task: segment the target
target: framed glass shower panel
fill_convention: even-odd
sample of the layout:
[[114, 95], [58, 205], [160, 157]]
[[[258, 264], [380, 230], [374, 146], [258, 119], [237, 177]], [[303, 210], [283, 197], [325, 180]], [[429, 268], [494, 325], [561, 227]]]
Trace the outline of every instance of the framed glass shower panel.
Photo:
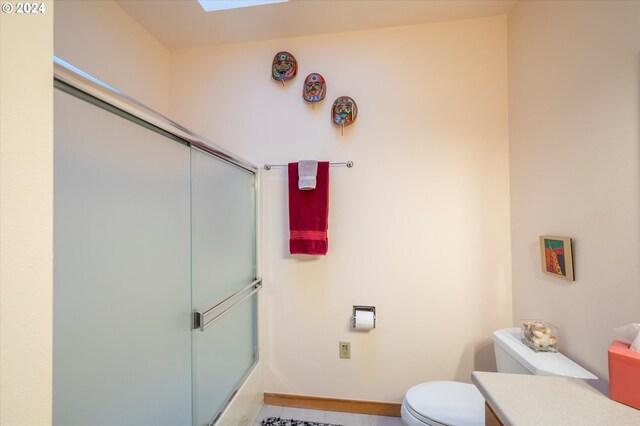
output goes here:
[[192, 308], [194, 312], [208, 312], [200, 328], [195, 328], [192, 335], [193, 425], [208, 425], [217, 418], [257, 360], [257, 331], [256, 274], [256, 174], [193, 147], [191, 153], [191, 215], [192, 237]]
[[54, 90], [54, 278], [53, 335], [53, 424], [57, 426], [92, 425], [191, 425], [190, 236], [190, 149], [186, 145], [128, 119], [105, 104], [68, 88]]

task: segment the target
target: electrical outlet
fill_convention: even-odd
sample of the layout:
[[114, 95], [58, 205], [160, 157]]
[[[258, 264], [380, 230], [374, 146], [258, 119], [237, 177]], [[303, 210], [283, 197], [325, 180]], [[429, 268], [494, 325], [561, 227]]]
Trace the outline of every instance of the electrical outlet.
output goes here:
[[350, 359], [351, 357], [351, 342], [346, 342], [340, 341], [339, 344], [339, 358], [344, 359]]

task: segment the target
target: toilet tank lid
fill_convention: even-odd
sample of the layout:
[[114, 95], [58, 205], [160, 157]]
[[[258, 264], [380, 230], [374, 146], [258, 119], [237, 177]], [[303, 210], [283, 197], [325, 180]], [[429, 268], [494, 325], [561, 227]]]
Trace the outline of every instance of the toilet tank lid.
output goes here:
[[560, 353], [546, 352], [536, 352], [521, 342], [520, 334], [521, 332], [519, 328], [505, 328], [493, 332], [493, 341], [512, 356], [534, 375], [561, 376], [571, 377], [585, 379], [598, 379], [596, 376], [573, 361]]

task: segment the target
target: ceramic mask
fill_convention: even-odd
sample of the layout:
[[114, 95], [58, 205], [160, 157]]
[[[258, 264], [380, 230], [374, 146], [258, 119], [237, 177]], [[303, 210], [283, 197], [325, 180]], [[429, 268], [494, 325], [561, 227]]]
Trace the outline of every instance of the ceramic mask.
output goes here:
[[332, 112], [332, 120], [335, 124], [343, 126], [347, 126], [355, 122], [357, 115], [357, 106], [354, 100], [347, 96], [341, 96], [336, 99], [333, 105]]
[[295, 58], [289, 52], [283, 51], [276, 54], [273, 60], [272, 71], [272, 77], [274, 80], [283, 82], [291, 79], [296, 76], [297, 70], [297, 62]]
[[313, 103], [318, 102], [324, 99], [326, 94], [326, 84], [324, 78], [320, 74], [316, 73], [312, 73], [307, 76], [304, 83], [303, 88], [303, 92], [302, 96], [305, 101]]

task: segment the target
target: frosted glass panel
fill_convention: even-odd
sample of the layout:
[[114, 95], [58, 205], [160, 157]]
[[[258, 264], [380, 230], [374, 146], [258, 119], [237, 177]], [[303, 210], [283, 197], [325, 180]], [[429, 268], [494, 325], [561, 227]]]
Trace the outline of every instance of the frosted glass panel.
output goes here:
[[61, 91], [55, 90], [54, 290], [53, 423], [58, 426], [89, 425], [166, 425], [175, 426], [191, 424], [190, 237], [190, 151], [188, 147]]
[[[203, 312], [253, 281], [256, 273], [255, 198], [255, 175], [201, 151], [193, 148], [191, 165], [192, 185], [192, 288], [193, 311]], [[255, 295], [242, 302], [204, 331], [197, 330], [193, 331], [193, 370], [194, 424], [199, 426], [209, 423], [218, 413], [256, 359], [256, 322]]]
[[193, 308], [209, 307], [253, 281], [256, 272], [255, 235], [255, 175], [238, 167], [193, 148], [191, 165], [192, 187], [192, 261], [193, 297], [195, 302], [204, 304]]
[[194, 367], [194, 425], [200, 426], [209, 424], [223, 409], [224, 405], [256, 360], [256, 296], [255, 294], [238, 305], [204, 331], [196, 330], [193, 341]]

